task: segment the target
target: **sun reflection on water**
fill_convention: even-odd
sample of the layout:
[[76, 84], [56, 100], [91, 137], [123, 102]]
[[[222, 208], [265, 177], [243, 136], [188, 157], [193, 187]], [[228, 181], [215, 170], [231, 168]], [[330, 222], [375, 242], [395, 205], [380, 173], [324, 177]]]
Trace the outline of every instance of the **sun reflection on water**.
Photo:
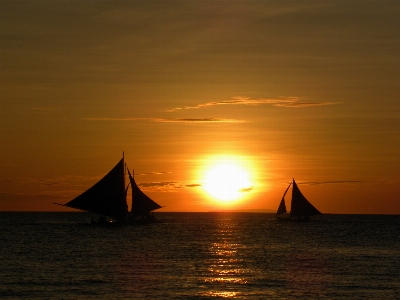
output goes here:
[[207, 250], [209, 256], [206, 262], [207, 267], [205, 275], [202, 279], [203, 282], [208, 284], [213, 290], [205, 292], [201, 296], [210, 297], [237, 298], [240, 293], [240, 289], [243, 289], [243, 285], [247, 284], [249, 280], [249, 276], [252, 276], [252, 271], [246, 267], [244, 259], [242, 255], [242, 251], [245, 247], [238, 239], [237, 233], [235, 231], [239, 229], [229, 221], [228, 217], [217, 224], [217, 229], [210, 240], [213, 240]]
[[232, 298], [237, 296], [241, 293], [236, 292], [224, 291], [219, 291], [217, 292], [211, 291], [209, 292], [203, 293], [202, 296], [209, 297], [217, 297], [228, 298]]

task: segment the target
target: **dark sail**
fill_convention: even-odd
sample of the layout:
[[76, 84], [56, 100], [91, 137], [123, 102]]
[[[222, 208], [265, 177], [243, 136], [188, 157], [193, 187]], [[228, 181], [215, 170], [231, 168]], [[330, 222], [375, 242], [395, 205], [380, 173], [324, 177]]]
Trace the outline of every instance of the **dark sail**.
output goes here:
[[132, 189], [132, 204], [131, 213], [133, 216], [138, 215], [147, 215], [152, 211], [161, 208], [163, 208], [155, 202], [142, 192], [137, 185], [133, 177], [130, 173], [128, 168], [128, 173]]
[[285, 203], [285, 199], [284, 199], [287, 192], [290, 187], [291, 183], [290, 183], [283, 196], [277, 211], [276, 215], [278, 215], [286, 213], [287, 211]]
[[292, 198], [291, 205], [291, 210], [290, 217], [297, 217], [306, 216], [317, 215], [321, 214], [302, 194], [298, 187], [296, 183], [293, 178]]
[[287, 211], [284, 198], [282, 198], [276, 214], [277, 215], [283, 214], [287, 212]]
[[127, 211], [125, 192], [124, 167], [124, 159], [122, 158], [121, 160], [109, 173], [93, 186], [79, 196], [67, 203], [66, 206], [111, 217], [118, 221], [124, 221], [126, 217]]

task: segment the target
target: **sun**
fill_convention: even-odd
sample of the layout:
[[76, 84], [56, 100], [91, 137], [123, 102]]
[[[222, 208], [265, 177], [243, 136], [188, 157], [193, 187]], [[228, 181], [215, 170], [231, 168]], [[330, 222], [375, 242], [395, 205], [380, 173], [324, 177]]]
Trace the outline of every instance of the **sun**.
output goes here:
[[212, 165], [205, 173], [203, 188], [210, 195], [217, 200], [223, 202], [230, 202], [238, 199], [242, 197], [244, 191], [248, 191], [252, 189], [252, 185], [249, 174], [246, 169], [241, 166], [241, 165], [230, 160], [222, 160]]

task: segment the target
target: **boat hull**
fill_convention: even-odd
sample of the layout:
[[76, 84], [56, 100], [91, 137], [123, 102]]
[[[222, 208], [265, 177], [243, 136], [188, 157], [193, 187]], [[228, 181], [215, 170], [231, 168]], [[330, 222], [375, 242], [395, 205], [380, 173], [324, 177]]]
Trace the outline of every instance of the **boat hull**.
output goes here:
[[294, 217], [290, 217], [290, 215], [289, 214], [285, 214], [283, 215], [277, 215], [276, 218], [278, 221], [283, 222], [295, 222], [299, 223], [308, 222], [310, 221], [310, 217], [308, 216]]

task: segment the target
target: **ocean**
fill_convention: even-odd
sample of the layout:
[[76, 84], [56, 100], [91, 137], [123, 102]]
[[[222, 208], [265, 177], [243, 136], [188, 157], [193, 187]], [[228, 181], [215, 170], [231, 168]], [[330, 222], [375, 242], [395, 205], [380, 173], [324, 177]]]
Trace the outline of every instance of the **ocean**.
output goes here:
[[117, 227], [82, 226], [75, 222], [89, 222], [93, 215], [86, 213], [4, 213], [0, 214], [0, 299], [273, 299], [400, 299], [400, 216], [388, 215], [322, 215], [307, 223], [289, 223], [276, 221], [273, 214], [253, 213], [155, 213], [156, 217], [163, 222], [148, 225]]

